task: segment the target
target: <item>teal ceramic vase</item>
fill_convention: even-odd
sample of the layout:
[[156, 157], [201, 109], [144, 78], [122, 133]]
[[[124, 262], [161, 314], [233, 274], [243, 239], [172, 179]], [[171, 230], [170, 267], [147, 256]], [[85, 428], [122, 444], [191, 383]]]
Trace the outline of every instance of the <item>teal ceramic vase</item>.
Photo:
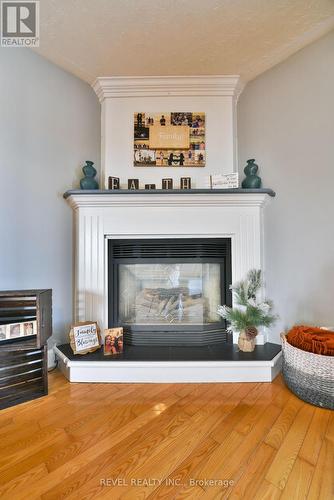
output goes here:
[[80, 180], [80, 188], [83, 190], [91, 190], [98, 189], [99, 187], [98, 183], [95, 179], [97, 172], [93, 165], [94, 165], [94, 162], [90, 161], [86, 161], [86, 164], [82, 169], [85, 177]]
[[257, 189], [261, 188], [262, 184], [262, 180], [261, 179], [257, 174], [258, 169], [258, 165], [255, 163], [255, 159], [249, 159], [245, 168], [244, 167], [244, 172], [246, 176], [242, 183], [242, 188], [247, 189]]

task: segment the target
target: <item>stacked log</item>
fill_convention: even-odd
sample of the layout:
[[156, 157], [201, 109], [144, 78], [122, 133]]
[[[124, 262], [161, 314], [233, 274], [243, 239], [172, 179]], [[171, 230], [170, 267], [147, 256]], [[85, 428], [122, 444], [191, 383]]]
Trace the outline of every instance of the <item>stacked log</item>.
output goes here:
[[171, 323], [183, 321], [186, 322], [203, 321], [204, 309], [205, 302], [202, 294], [191, 295], [188, 288], [184, 287], [179, 287], [175, 288], [145, 288], [136, 296], [135, 309], [136, 322], [156, 322], [167, 321]]

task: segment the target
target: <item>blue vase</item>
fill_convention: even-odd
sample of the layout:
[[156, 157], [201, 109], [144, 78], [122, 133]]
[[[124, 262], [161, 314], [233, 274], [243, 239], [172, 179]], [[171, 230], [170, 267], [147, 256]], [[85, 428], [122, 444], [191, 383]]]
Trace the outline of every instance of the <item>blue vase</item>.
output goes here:
[[99, 187], [98, 183], [95, 179], [97, 172], [93, 165], [94, 165], [94, 162], [90, 161], [86, 161], [86, 164], [82, 169], [85, 177], [80, 180], [80, 188], [83, 190], [91, 190], [98, 189]]
[[258, 165], [255, 163], [255, 159], [249, 159], [245, 168], [244, 167], [244, 172], [246, 176], [242, 183], [242, 188], [247, 189], [257, 189], [261, 188], [262, 184], [262, 180], [261, 179], [257, 174], [258, 169]]

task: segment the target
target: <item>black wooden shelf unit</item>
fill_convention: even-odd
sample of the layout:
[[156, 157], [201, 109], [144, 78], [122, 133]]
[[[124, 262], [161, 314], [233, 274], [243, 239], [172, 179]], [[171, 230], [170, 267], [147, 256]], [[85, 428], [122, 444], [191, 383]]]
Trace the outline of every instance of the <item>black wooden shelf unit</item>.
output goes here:
[[36, 322], [36, 334], [14, 338], [0, 339], [0, 409], [11, 406], [43, 396], [48, 393], [47, 340], [52, 335], [52, 290], [48, 289], [38, 290], [0, 291], [0, 326], [10, 324]]

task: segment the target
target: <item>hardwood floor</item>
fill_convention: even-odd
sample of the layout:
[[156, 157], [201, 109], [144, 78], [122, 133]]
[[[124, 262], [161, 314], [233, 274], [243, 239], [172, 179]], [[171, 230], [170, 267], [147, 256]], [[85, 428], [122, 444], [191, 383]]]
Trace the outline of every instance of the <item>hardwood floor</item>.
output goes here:
[[91, 499], [95, 498], [162, 499], [204, 498], [209, 499], [301, 499], [322, 500], [333, 499], [334, 431], [334, 412], [303, 403], [290, 392], [279, 376], [273, 383], [221, 384], [69, 384], [58, 371], [50, 374], [50, 394], [46, 397], [4, 410], [0, 414], [0, 499]]

